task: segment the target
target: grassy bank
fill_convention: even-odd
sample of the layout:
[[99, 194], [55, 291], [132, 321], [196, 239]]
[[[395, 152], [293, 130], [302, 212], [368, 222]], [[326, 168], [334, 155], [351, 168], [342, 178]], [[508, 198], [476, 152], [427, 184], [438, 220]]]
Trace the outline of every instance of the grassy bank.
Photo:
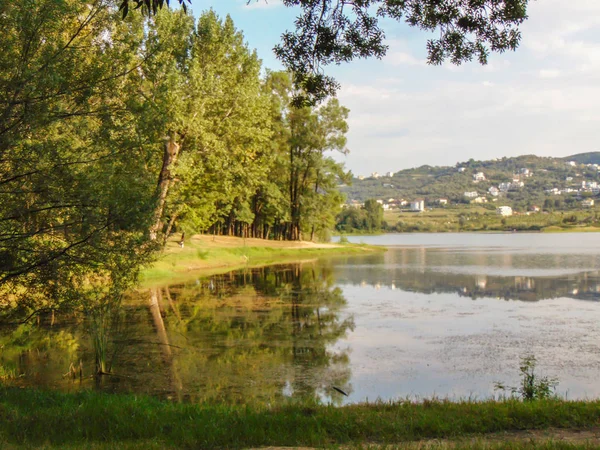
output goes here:
[[248, 267], [254, 267], [271, 264], [309, 260], [322, 257], [356, 255], [386, 251], [383, 247], [349, 244], [341, 245], [306, 242], [272, 241], [257, 239], [245, 239], [233, 237], [198, 235], [185, 242], [184, 248], [180, 248], [176, 239], [168, 243], [163, 255], [150, 267], [142, 271], [142, 286], [149, 286], [170, 283], [183, 282], [199, 275], [207, 275]]
[[428, 401], [418, 404], [407, 402], [355, 405], [340, 407], [310, 405], [263, 408], [221, 405], [195, 405], [164, 402], [148, 397], [103, 394], [91, 392], [71, 394], [12, 388], [0, 388], [0, 444], [29, 447], [44, 445], [51, 447], [112, 448], [240, 448], [267, 446], [301, 446], [320, 447], [337, 444], [397, 444], [401, 442], [436, 439], [469, 439], [486, 438], [490, 433], [513, 432], [521, 430], [568, 429], [589, 429], [598, 426], [600, 419], [600, 401], [575, 402], [562, 400], [461, 402]]

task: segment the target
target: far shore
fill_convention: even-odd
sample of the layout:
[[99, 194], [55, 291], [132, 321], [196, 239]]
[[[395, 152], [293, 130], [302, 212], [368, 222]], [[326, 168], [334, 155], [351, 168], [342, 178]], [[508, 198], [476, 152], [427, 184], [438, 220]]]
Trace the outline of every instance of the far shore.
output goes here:
[[520, 233], [591, 233], [600, 232], [600, 227], [590, 226], [569, 227], [549, 226], [538, 229], [453, 229], [420, 230], [402, 231], [396, 231], [392, 230], [388, 231], [370, 232], [366, 231], [340, 232], [333, 233], [333, 236], [338, 238], [343, 236], [347, 237], [360, 236], [377, 236], [387, 234], [406, 234], [429, 233], [476, 233], [480, 234], [491, 233], [511, 233], [515, 232]]
[[184, 243], [183, 249], [179, 246], [177, 237], [170, 239], [163, 253], [156, 262], [141, 272], [141, 285], [145, 287], [163, 285], [170, 283], [184, 282], [195, 277], [227, 272], [232, 270], [276, 264], [314, 260], [323, 257], [357, 255], [385, 251], [385, 247], [380, 247], [357, 244], [343, 244], [319, 243], [304, 241], [280, 241], [251, 238], [243, 238], [226, 236], [194, 235]]

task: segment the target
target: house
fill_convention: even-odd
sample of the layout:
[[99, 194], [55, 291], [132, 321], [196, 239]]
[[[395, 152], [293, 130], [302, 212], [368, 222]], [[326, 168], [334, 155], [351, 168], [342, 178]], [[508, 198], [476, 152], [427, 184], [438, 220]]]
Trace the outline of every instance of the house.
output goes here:
[[462, 167], [460, 167], [457, 169], [459, 173], [461, 173], [465, 172], [466, 168]]
[[514, 181], [511, 183], [509, 183], [509, 189], [510, 191], [514, 191], [524, 187], [524, 182], [520, 181]]
[[503, 216], [503, 217], [512, 216], [513, 212], [511, 207], [507, 206], [501, 206], [497, 208], [497, 214]]
[[522, 168], [519, 170], [519, 174], [526, 177], [530, 177], [534, 174], [529, 170], [531, 169], [526, 168]]
[[362, 175], [360, 175], [357, 177], [359, 181], [360, 179], [361, 181], [365, 179], [366, 178]]
[[540, 212], [540, 207], [535, 205], [534, 205], [529, 208], [529, 211], [534, 212]]
[[394, 172], [390, 171], [386, 173], [386, 177], [390, 177], [390, 178], [394, 176]]
[[582, 189], [590, 190], [598, 187], [598, 183], [594, 181], [582, 181]]
[[567, 177], [566, 176], [565, 181], [569, 182], [573, 181], [573, 177]]
[[471, 198], [475, 198], [479, 196], [478, 192], [474, 191], [470, 191], [472, 192], [464, 192], [464, 197]]
[[483, 172], [478, 172], [473, 175], [473, 181], [477, 183], [477, 182], [484, 181], [486, 180], [485, 176]]
[[371, 174], [371, 178], [372, 178], [376, 179], [380, 177], [381, 176], [377, 173], [379, 172], [374, 172], [372, 173]]
[[445, 198], [438, 198], [436, 202], [441, 205], [446, 205], [448, 204], [448, 200]]
[[568, 164], [569, 165], [573, 167], [574, 167], [578, 164], [574, 161], [569, 161]]
[[488, 189], [488, 193], [494, 197], [497, 197], [499, 195], [500, 191], [499, 189], [493, 186]]
[[506, 182], [502, 182], [504, 183], [500, 183], [498, 187], [499, 191], [503, 192], [507, 192], [510, 190], [511, 184], [512, 183]]
[[418, 199], [410, 202], [410, 210], [413, 211], [418, 212], [422, 212], [425, 210], [424, 201], [423, 199]]
[[475, 198], [469, 203], [475, 203], [479, 204], [483, 203], [487, 203], [487, 198], [485, 197], [479, 196]]
[[585, 208], [590, 208], [594, 206], [594, 200], [592, 199], [586, 199], [581, 202], [581, 206]]

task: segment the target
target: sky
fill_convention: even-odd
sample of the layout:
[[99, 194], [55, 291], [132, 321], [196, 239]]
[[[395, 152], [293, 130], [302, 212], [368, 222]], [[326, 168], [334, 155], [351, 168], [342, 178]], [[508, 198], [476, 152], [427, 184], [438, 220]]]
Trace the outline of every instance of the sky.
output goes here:
[[[567, 156], [572, 154], [600, 150], [600, 0], [532, 0], [528, 9], [529, 18], [521, 28], [522, 40], [518, 51], [491, 55], [487, 67], [476, 64], [429, 66], [425, 63], [427, 34], [401, 23], [386, 20], [385, 28], [389, 49], [385, 58], [362, 60], [325, 69], [342, 85], [338, 95], [341, 103], [350, 109], [348, 143], [349, 155], [335, 157], [356, 175], [394, 171], [422, 165], [452, 165], [469, 159], [484, 160], [526, 154], [542, 156]], [[251, 48], [255, 48], [265, 67], [276, 70], [283, 68], [273, 55], [272, 49], [284, 31], [293, 28], [297, 11], [283, 6], [279, 0], [254, 0], [248, 5], [246, 0], [191, 0], [195, 16], [211, 7], [221, 15], [230, 14]]]

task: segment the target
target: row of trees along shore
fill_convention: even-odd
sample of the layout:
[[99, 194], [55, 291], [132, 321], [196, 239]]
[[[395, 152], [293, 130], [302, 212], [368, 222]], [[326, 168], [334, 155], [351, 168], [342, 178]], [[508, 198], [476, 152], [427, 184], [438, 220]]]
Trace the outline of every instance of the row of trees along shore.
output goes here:
[[43, 0], [34, 2], [4, 2], [0, 8], [3, 50], [0, 54], [0, 312], [61, 307], [64, 303], [102, 300], [117, 297], [131, 284], [140, 265], [152, 260], [172, 232], [202, 232], [249, 237], [296, 240], [324, 236], [333, 225], [343, 199], [336, 186], [350, 175], [325, 152], [333, 150], [345, 152], [348, 111], [334, 98], [317, 106], [292, 106], [291, 99], [298, 94], [288, 73], [263, 71], [257, 54], [248, 48], [229, 16], [223, 20], [210, 10], [196, 20], [184, 11], [164, 9], [151, 18], [131, 13], [124, 20], [114, 1]]

